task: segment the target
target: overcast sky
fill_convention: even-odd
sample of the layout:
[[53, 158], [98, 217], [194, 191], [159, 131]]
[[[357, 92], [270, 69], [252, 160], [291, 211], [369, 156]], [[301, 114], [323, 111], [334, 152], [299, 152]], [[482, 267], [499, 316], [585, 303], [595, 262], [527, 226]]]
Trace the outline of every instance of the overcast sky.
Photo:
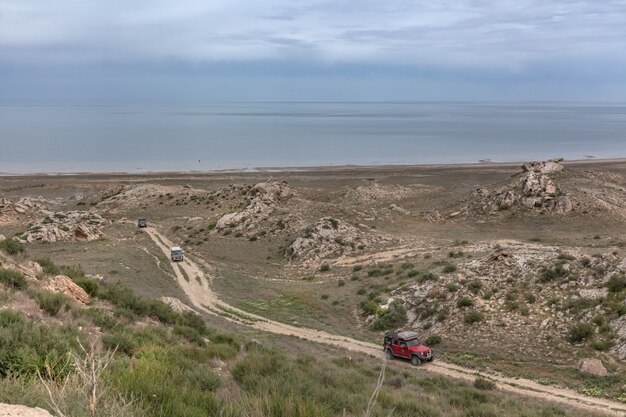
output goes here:
[[305, 0], [0, 0], [0, 100], [279, 100], [489, 100], [626, 101], [626, 0], [461, 0], [397, 1], [349, 0], [337, 1]]

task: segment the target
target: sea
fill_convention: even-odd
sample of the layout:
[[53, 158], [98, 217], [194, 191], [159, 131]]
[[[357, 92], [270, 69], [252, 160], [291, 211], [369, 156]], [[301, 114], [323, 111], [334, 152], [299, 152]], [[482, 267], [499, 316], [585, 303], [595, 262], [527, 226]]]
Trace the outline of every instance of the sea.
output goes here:
[[438, 102], [229, 102], [217, 103], [0, 103], [0, 174], [42, 173], [191, 171], [250, 170], [262, 168], [405, 164], [435, 164], [521, 161], [563, 157], [567, 159], [626, 158], [626, 103], [500, 103]]

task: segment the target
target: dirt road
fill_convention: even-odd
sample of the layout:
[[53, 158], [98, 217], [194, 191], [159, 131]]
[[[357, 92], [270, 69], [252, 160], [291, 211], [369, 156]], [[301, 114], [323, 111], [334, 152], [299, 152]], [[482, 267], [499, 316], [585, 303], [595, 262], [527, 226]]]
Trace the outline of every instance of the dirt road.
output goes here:
[[[261, 316], [249, 313], [225, 303], [210, 288], [210, 277], [197, 264], [187, 256], [183, 262], [173, 263], [177, 281], [191, 302], [194, 309], [200, 313], [219, 315], [225, 319], [260, 330], [277, 334], [294, 336], [311, 341], [338, 347], [345, 351], [354, 351], [382, 358], [381, 346], [313, 329], [298, 327], [267, 319]], [[590, 412], [614, 416], [626, 416], [626, 404], [611, 401], [604, 399], [585, 396], [574, 391], [560, 388], [545, 386], [531, 380], [511, 378], [495, 374], [480, 372], [481, 375], [494, 381], [499, 390], [588, 410]], [[420, 372], [429, 372], [462, 380], [473, 381], [479, 373], [475, 370], [437, 361], [415, 369]], [[170, 249], [173, 244], [153, 227], [144, 229], [169, 259]], [[406, 363], [407, 368], [412, 366]]]

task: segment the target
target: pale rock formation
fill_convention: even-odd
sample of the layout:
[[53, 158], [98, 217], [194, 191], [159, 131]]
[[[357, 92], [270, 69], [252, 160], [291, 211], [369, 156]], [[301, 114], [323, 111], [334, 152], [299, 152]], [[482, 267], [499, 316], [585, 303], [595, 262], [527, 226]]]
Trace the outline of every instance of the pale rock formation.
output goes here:
[[45, 285], [45, 288], [53, 292], [62, 293], [65, 295], [82, 304], [87, 305], [90, 298], [83, 288], [82, 288], [72, 281], [68, 276], [58, 275], [57, 276], [49, 278]]
[[594, 376], [598, 376], [602, 377], [607, 375], [607, 371], [603, 364], [599, 359], [588, 358], [584, 358], [579, 361], [577, 368], [579, 372], [585, 374]]

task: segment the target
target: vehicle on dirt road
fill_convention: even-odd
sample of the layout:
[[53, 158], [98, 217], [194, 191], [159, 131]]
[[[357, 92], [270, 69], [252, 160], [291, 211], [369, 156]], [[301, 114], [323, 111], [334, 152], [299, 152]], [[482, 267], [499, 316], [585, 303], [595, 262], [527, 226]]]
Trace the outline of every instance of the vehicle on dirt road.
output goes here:
[[383, 346], [384, 346], [385, 356], [386, 359], [391, 359], [395, 357], [409, 359], [413, 365], [417, 366], [424, 362], [432, 362], [434, 359], [434, 353], [432, 349], [422, 344], [418, 338], [416, 333], [408, 331], [404, 331], [402, 332], [389, 332], [385, 334]]
[[183, 251], [180, 247], [174, 246], [176, 247], [171, 247], [170, 256], [172, 261], [175, 262], [181, 262], [184, 260], [184, 256]]
[[139, 218], [138, 221], [138, 227], [141, 228], [146, 228], [147, 226], [147, 220], [144, 218]]

